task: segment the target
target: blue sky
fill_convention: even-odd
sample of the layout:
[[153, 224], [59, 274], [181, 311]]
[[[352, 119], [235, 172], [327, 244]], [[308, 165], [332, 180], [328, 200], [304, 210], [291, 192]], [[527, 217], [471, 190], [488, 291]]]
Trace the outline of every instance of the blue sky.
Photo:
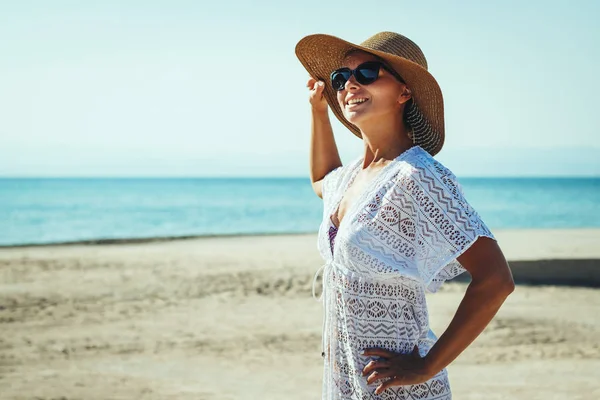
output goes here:
[[[415, 41], [422, 49], [445, 97], [446, 145], [437, 158], [460, 176], [600, 176], [600, 77], [600, 1], [515, 1], [487, 2], [347, 1], [341, 2], [308, 0], [301, 2], [234, 1], [200, 2], [196, 1], [0, 2], [0, 176], [308, 176], [310, 125], [306, 72], [295, 57], [294, 46], [301, 37], [314, 33], [327, 33], [358, 43], [379, 31], [398, 31]], [[332, 116], [337, 143], [344, 162], [361, 154], [364, 145]]]

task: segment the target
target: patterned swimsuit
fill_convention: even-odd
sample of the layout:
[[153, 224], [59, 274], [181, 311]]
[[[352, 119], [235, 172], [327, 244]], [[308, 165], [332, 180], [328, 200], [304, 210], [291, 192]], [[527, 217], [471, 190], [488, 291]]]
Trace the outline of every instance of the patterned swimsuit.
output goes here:
[[333, 252], [335, 237], [337, 233], [338, 229], [334, 224], [332, 220], [330, 226], [330, 227], [328, 232], [331, 250], [332, 256], [333, 254]]

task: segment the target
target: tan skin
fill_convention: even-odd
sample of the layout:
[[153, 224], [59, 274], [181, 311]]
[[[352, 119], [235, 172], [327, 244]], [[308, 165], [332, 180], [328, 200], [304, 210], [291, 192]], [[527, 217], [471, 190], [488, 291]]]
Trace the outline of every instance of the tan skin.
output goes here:
[[[449, 325], [425, 357], [420, 357], [417, 346], [410, 354], [395, 353], [381, 348], [364, 348], [364, 355], [374, 357], [362, 370], [368, 385], [385, 378], [392, 378], [380, 383], [374, 393], [378, 394], [391, 386], [418, 384], [429, 380], [447, 366], [477, 338], [493, 318], [509, 294], [514, 291], [515, 286], [509, 266], [497, 242], [481, 236], [457, 260], [470, 274], [472, 279]], [[354, 181], [345, 193], [337, 213], [338, 227], [348, 209], [369, 181], [374, 178], [381, 168], [413, 145], [408, 136], [408, 132], [402, 121], [403, 106], [411, 97], [410, 89], [385, 70], [381, 69], [377, 80], [369, 85], [360, 85], [352, 75], [342, 91], [338, 92], [337, 99], [346, 118], [360, 129], [364, 145], [364, 162]], [[314, 192], [322, 198], [322, 177], [341, 163], [329, 121], [326, 101], [322, 94], [324, 86], [311, 77], [307, 83], [312, 111], [311, 168], [311, 179]], [[344, 65], [352, 69], [365, 61], [376, 60], [371, 54], [359, 52], [351, 54], [344, 61]], [[367, 102], [356, 106], [347, 106], [347, 100], [353, 96], [367, 98]]]

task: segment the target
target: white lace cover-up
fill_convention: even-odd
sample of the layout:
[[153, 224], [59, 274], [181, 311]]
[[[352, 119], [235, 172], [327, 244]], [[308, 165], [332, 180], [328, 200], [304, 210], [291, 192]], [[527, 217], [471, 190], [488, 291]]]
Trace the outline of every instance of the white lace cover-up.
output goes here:
[[409, 354], [417, 343], [421, 356], [425, 356], [438, 338], [430, 328], [425, 292], [436, 292], [443, 282], [465, 271], [456, 259], [480, 236], [494, 237], [477, 213], [466, 200], [454, 174], [420, 147], [415, 146], [403, 153], [383, 168], [345, 213], [331, 248], [330, 228], [334, 226], [331, 217], [360, 169], [362, 156], [332, 171], [323, 180], [323, 220], [319, 229], [317, 246], [326, 263], [318, 270], [313, 283], [313, 294], [317, 277], [323, 270], [323, 342], [324, 362], [322, 400], [411, 399], [451, 399], [451, 392], [446, 369], [441, 370], [431, 379], [421, 384], [392, 387], [375, 396], [374, 391], [381, 381], [367, 385], [362, 369], [373, 358], [358, 354], [363, 348], [376, 347]]

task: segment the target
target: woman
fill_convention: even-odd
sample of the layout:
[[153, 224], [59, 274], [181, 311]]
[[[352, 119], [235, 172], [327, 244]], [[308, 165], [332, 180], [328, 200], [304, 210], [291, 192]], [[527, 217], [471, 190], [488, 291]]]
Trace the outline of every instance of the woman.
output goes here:
[[[331, 35], [309, 35], [296, 45], [296, 54], [311, 76], [308, 82], [312, 112], [311, 179], [314, 191], [324, 202], [323, 221], [319, 229], [318, 248], [326, 262], [323, 268], [323, 300], [325, 309], [322, 347], [324, 359], [323, 399], [452, 399], [446, 368], [483, 330], [515, 287], [510, 269], [493, 235], [466, 200], [454, 174], [433, 158], [444, 144], [444, 122], [441, 89], [427, 69], [426, 59], [418, 46], [408, 38], [393, 32], [380, 32], [358, 46]], [[439, 338], [430, 330], [425, 292], [435, 292], [443, 282], [465, 271], [470, 273], [472, 280], [449, 326]], [[341, 122], [364, 142], [364, 154], [346, 165], [341, 163], [328, 117], [328, 106]]]

